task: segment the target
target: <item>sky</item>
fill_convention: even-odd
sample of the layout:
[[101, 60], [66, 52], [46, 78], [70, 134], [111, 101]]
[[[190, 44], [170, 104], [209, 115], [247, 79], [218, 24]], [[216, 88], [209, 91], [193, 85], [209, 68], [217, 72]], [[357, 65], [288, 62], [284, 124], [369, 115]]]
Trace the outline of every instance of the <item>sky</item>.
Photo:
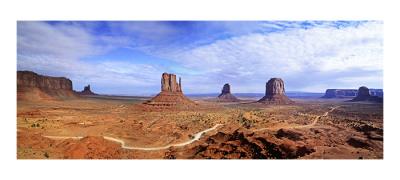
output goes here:
[[219, 93], [225, 83], [230, 83], [232, 93], [265, 93], [265, 84], [270, 78], [277, 77], [284, 79], [286, 91], [323, 92], [329, 88], [347, 88], [356, 89], [361, 86], [372, 88], [383, 88], [383, 21], [377, 21], [17, 21], [17, 70], [28, 70], [48, 76], [66, 77], [72, 80], [74, 90], [82, 90], [85, 85], [90, 84], [93, 92], [103, 94], [140, 95], [153, 95], [160, 91], [160, 79], [163, 72], [173, 73], [182, 78], [182, 86], [184, 93], [192, 94], [207, 93]]

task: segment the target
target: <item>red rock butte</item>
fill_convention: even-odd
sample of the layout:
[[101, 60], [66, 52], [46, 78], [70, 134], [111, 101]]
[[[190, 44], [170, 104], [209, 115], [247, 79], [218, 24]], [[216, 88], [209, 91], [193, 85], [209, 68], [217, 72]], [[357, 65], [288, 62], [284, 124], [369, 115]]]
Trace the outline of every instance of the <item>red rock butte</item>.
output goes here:
[[369, 88], [365, 87], [366, 86], [361, 86], [358, 90], [357, 96], [351, 100], [350, 101], [354, 102], [361, 101], [365, 101], [374, 102], [383, 103], [383, 98], [376, 96], [371, 96]]
[[295, 102], [291, 100], [285, 95], [285, 89], [283, 80], [280, 78], [271, 78], [266, 84], [266, 91], [265, 96], [258, 101], [258, 102], [268, 104], [291, 104]]
[[146, 105], [157, 108], [182, 107], [189, 107], [197, 104], [191, 100], [184, 95], [182, 91], [181, 77], [180, 79], [179, 77], [179, 83], [176, 82], [176, 75], [174, 74], [163, 73], [162, 75], [161, 82], [161, 92], [154, 97], [150, 100], [143, 103], [145, 105]]
[[221, 91], [221, 93], [218, 97], [218, 101], [223, 102], [237, 102], [240, 100], [238, 99], [233, 95], [232, 95], [230, 90], [230, 86], [227, 82], [223, 87]]
[[85, 86], [83, 91], [77, 92], [76, 93], [80, 95], [97, 95], [97, 94], [92, 92], [90, 86], [91, 85], [86, 85], [88, 86]]

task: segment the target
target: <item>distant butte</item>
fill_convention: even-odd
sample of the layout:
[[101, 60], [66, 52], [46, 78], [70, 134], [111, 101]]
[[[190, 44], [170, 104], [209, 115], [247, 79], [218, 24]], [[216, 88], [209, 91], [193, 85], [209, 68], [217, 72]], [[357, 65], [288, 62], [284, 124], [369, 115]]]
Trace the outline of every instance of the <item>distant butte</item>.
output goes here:
[[92, 92], [90, 86], [91, 85], [86, 85], [88, 86], [85, 86], [83, 91], [77, 92], [77, 94], [82, 95], [97, 95], [97, 94]]
[[264, 97], [258, 101], [258, 102], [266, 104], [290, 104], [294, 103], [293, 101], [288, 98], [285, 94], [285, 89], [283, 80], [280, 78], [271, 78], [266, 84], [266, 92]]
[[230, 86], [227, 82], [223, 87], [221, 91], [221, 93], [218, 97], [218, 101], [223, 102], [237, 102], [240, 100], [238, 99], [233, 95], [232, 95], [230, 90]]
[[150, 100], [143, 103], [144, 105], [155, 108], [164, 108], [185, 107], [190, 107], [196, 105], [196, 103], [191, 100], [184, 95], [182, 91], [182, 87], [181, 78], [179, 78], [179, 83], [176, 82], [176, 75], [174, 74], [163, 73], [162, 75], [161, 82], [161, 92], [154, 97]]
[[[358, 92], [358, 90], [356, 89], [327, 89], [325, 93], [321, 98], [354, 98], [357, 96]], [[383, 89], [369, 89], [369, 91], [370, 95], [374, 96], [383, 97]]]
[[361, 101], [378, 102], [381, 103], [383, 102], [383, 98], [381, 97], [375, 96], [371, 96], [370, 91], [367, 87], [363, 86], [358, 89], [357, 96], [350, 101], [354, 102]]

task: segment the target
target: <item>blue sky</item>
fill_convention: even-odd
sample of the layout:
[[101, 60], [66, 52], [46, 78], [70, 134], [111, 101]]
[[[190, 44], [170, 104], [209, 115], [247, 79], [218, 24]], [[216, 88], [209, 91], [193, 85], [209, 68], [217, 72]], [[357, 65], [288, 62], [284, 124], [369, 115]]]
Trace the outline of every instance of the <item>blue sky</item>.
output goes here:
[[280, 77], [284, 79], [287, 91], [323, 92], [328, 88], [357, 88], [363, 85], [372, 88], [383, 88], [383, 22], [379, 21], [60, 21], [18, 21], [17, 26], [17, 70], [32, 70], [38, 73], [53, 76], [63, 76], [71, 79], [75, 90], [80, 90], [89, 83], [95, 92], [108, 94], [150, 95], [160, 92], [160, 75], [164, 72], [175, 73], [182, 78], [184, 93], [219, 93], [224, 83], [230, 83], [233, 93], [256, 92], [265, 92], [265, 81], [273, 77]]

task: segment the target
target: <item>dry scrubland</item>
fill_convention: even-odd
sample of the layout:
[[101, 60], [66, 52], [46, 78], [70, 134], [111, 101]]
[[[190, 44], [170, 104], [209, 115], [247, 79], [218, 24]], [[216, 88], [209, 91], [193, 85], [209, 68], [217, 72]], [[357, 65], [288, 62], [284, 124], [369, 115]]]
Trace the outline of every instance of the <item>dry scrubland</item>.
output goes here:
[[[226, 103], [202, 100], [196, 100], [197, 107], [189, 110], [149, 110], [143, 107], [144, 98], [119, 98], [95, 96], [62, 100], [51, 100], [31, 101], [17, 100], [17, 159], [60, 159], [67, 158], [90, 159], [94, 158], [121, 159], [173, 159], [236, 158], [309, 159], [357, 159], [361, 158], [374, 159], [383, 159], [383, 103], [366, 103], [325, 100], [295, 100], [295, 104], [285, 105], [270, 105], [246, 101]], [[205, 130], [205, 133], [195, 134]]]

